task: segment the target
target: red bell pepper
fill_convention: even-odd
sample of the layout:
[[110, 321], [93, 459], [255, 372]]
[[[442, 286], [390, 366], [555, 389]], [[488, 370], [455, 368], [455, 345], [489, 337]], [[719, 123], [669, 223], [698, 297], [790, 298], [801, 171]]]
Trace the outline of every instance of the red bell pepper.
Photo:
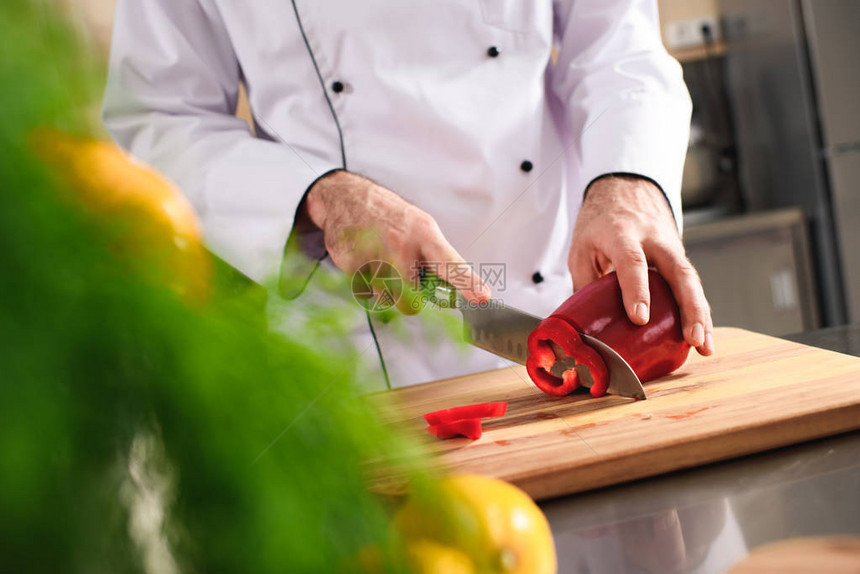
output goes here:
[[578, 332], [583, 332], [599, 339], [611, 347], [626, 360], [642, 382], [666, 375], [681, 366], [686, 360], [690, 347], [684, 340], [681, 329], [680, 312], [668, 284], [656, 271], [649, 270], [648, 275], [651, 300], [650, 321], [642, 327], [629, 321], [624, 306], [616, 273], [610, 273], [578, 291], [564, 302], [548, 318], [543, 320], [529, 337], [527, 368], [532, 379], [539, 388], [552, 395], [567, 394], [579, 386], [575, 376], [568, 371], [562, 380], [548, 373], [556, 359], [548, 341], [554, 341], [569, 356], [590, 369], [594, 383], [591, 390], [593, 397], [605, 394], [608, 378], [606, 367], [599, 355], [579, 338]]
[[475, 440], [482, 436], [482, 418], [501, 417], [506, 413], [507, 402], [491, 402], [448, 408], [425, 414], [424, 417], [429, 425], [426, 430], [435, 436], [444, 439], [462, 436]]
[[482, 422], [480, 418], [475, 418], [471, 419], [467, 419], [447, 422], [429, 426], [425, 428], [431, 434], [441, 439], [448, 439], [461, 436], [474, 440], [481, 438], [482, 434]]

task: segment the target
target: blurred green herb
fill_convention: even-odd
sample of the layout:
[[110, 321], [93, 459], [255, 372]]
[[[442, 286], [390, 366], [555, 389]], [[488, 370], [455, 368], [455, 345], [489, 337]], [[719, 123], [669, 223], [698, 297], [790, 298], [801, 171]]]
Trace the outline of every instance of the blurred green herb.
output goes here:
[[87, 134], [86, 112], [98, 98], [99, 75], [87, 54], [50, 2], [6, 0], [0, 6], [0, 86], [0, 110], [0, 184], [4, 192], [0, 215], [0, 572], [358, 572], [353, 560], [367, 548], [377, 548], [384, 571], [398, 570], [385, 504], [367, 492], [364, 461], [391, 457], [414, 468], [411, 448], [356, 397], [361, 372], [359, 352], [330, 354], [324, 340], [340, 327], [337, 308], [313, 309], [314, 321], [326, 324], [326, 330], [301, 332], [292, 338], [269, 334], [260, 319], [261, 300], [252, 292], [219, 292], [208, 306], [195, 309], [145, 277], [130, 276], [107, 246], [108, 226], [58, 201], [61, 184], [31, 153], [26, 142], [34, 129], [47, 126]]

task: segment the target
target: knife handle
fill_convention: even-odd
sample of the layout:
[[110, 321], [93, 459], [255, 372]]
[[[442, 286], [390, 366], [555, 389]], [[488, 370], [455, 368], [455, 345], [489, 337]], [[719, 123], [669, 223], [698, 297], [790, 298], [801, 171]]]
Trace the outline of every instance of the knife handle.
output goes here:
[[458, 293], [454, 287], [448, 283], [440, 280], [434, 287], [432, 292], [430, 295], [431, 302], [442, 308], [457, 308], [457, 301]]

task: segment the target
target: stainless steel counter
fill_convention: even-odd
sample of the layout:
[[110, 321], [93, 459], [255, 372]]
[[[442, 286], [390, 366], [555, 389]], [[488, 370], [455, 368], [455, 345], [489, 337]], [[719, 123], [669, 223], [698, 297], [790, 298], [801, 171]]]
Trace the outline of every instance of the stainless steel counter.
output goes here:
[[[860, 431], [593, 492], [541, 503], [552, 528], [559, 557], [559, 572], [564, 574], [687, 573], [723, 573], [757, 545], [794, 536], [860, 534]], [[802, 343], [860, 356], [860, 325], [825, 329], [784, 337]]]

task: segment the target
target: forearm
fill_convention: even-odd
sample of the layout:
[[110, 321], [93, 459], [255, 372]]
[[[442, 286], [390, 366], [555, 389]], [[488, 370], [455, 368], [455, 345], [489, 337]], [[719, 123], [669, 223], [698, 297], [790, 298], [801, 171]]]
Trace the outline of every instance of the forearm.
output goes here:
[[666, 53], [660, 38], [656, 2], [640, 0], [577, 0], [573, 2], [559, 1], [557, 17], [562, 42], [558, 62], [552, 71], [552, 89], [565, 104], [568, 124], [577, 141], [581, 191], [601, 176], [615, 173], [636, 174], [651, 180], [663, 191], [671, 206], [679, 229], [682, 221], [680, 194], [681, 177], [688, 139], [691, 105], [679, 64]]

